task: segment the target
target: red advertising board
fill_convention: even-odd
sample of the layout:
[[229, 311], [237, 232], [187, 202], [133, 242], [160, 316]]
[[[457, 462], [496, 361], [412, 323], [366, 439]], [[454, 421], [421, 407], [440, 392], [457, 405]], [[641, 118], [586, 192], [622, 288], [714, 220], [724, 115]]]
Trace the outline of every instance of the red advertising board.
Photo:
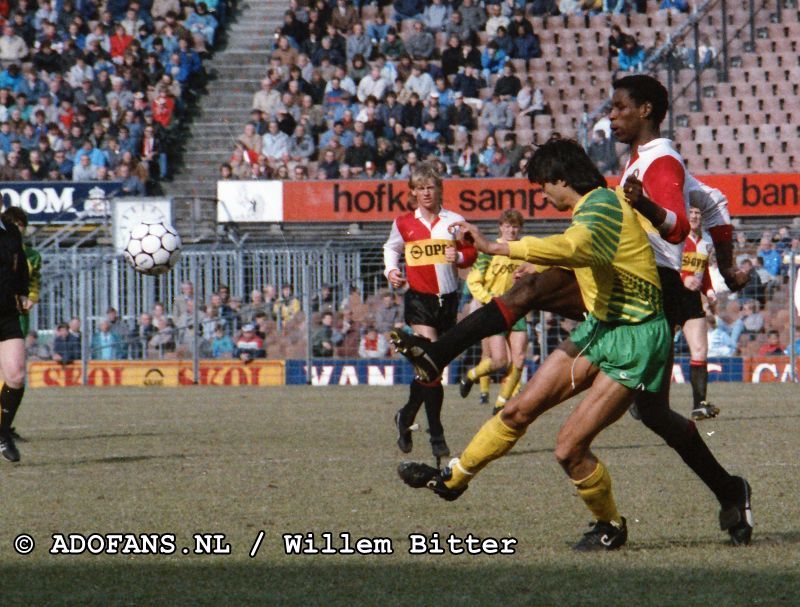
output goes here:
[[[407, 185], [405, 181], [355, 180], [351, 181], [327, 181], [283, 182], [283, 212], [285, 222], [357, 222], [390, 221], [407, 210]], [[553, 219], [568, 218], [570, 214], [557, 211], [553, 205], [545, 201], [540, 187], [523, 179], [451, 179], [445, 181], [444, 194], [445, 206], [471, 220], [496, 220], [501, 211], [512, 208], [520, 210], [527, 219]], [[757, 174], [711, 175], [701, 177], [702, 181], [721, 190], [729, 199], [729, 209], [732, 216], [793, 215], [800, 214], [800, 173], [782, 174]], [[609, 179], [609, 185], [616, 185], [618, 178]]]

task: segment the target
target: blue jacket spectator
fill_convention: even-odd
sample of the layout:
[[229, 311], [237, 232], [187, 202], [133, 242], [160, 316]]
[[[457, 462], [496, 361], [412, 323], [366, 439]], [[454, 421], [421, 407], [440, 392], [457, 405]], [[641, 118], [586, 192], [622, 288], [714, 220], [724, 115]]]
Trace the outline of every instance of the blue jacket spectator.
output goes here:
[[506, 53], [500, 49], [495, 41], [490, 41], [487, 45], [482, 54], [481, 58], [482, 74], [488, 80], [489, 75], [499, 73], [508, 59]]
[[60, 323], [56, 329], [56, 335], [53, 341], [53, 360], [65, 365], [81, 358], [81, 346], [80, 339], [69, 332], [67, 323]]
[[645, 58], [645, 51], [636, 41], [632, 36], [626, 36], [622, 47], [619, 51], [618, 57], [619, 69], [623, 71], [640, 71], [643, 66]]
[[106, 320], [101, 320], [98, 325], [98, 330], [92, 338], [91, 350], [93, 359], [98, 360], [115, 360], [124, 358], [119, 337], [110, 331], [110, 323]]

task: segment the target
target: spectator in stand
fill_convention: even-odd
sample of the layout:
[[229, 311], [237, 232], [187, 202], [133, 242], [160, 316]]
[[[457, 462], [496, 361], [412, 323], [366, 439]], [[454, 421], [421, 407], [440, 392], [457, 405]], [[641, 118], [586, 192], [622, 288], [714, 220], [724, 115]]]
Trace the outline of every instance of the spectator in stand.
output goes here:
[[518, 24], [512, 23], [511, 27], [516, 28], [516, 32], [512, 28], [513, 37], [513, 41], [511, 54], [511, 58], [528, 60], [542, 56], [541, 46], [539, 38], [533, 31], [529, 31], [523, 23], [530, 23], [526, 20]]
[[52, 359], [57, 362], [63, 365], [69, 364], [81, 358], [81, 345], [80, 338], [70, 333], [67, 323], [60, 323], [56, 328], [55, 335], [52, 348], [53, 348]]
[[390, 27], [387, 31], [386, 38], [380, 45], [380, 53], [388, 59], [392, 61], [396, 61], [406, 53], [405, 45], [395, 29]]
[[755, 255], [763, 259], [763, 266], [768, 273], [772, 280], [777, 279], [782, 273], [782, 257], [781, 252], [776, 249], [770, 236], [762, 237]]
[[144, 184], [138, 176], [131, 173], [129, 165], [121, 162], [117, 169], [115, 177], [122, 182], [120, 189], [121, 196], [146, 196], [146, 189]]
[[447, 113], [448, 119], [454, 130], [464, 133], [473, 131], [477, 126], [473, 110], [470, 106], [465, 103], [463, 94], [458, 90], [453, 96], [454, 104], [448, 108]]
[[397, 303], [393, 294], [388, 292], [384, 292], [381, 297], [381, 304], [376, 311], [374, 317], [374, 323], [376, 328], [381, 334], [386, 335], [390, 331], [394, 329], [402, 329], [404, 325], [402, 311]]
[[229, 336], [225, 334], [224, 325], [219, 324], [214, 327], [214, 335], [211, 341], [211, 349], [212, 357], [216, 359], [229, 359], [233, 357], [235, 347], [233, 342]]
[[481, 56], [481, 61], [482, 75], [484, 79], [489, 80], [490, 76], [500, 73], [508, 58], [505, 52], [500, 49], [495, 41], [489, 41]]
[[458, 9], [451, 12], [449, 20], [445, 26], [444, 31], [448, 37], [448, 47], [450, 47], [450, 41], [454, 36], [460, 47], [460, 41], [465, 40], [469, 40], [473, 42], [476, 35], [476, 31], [471, 29], [469, 25], [465, 23], [462, 14]]
[[507, 29], [510, 24], [510, 19], [506, 16], [502, 14], [502, 10], [499, 4], [492, 4], [487, 7], [487, 13], [490, 17], [486, 20], [485, 29], [486, 34], [490, 38], [494, 38], [497, 34], [498, 27], [503, 27]]
[[765, 320], [759, 309], [759, 304], [757, 300], [745, 300], [742, 305], [741, 313], [739, 317], [733, 324], [733, 337], [738, 340], [738, 335], [742, 333], [756, 334], [764, 332]]
[[480, 116], [480, 123], [492, 136], [498, 129], [503, 130], [512, 129], [514, 125], [514, 115], [509, 103], [501, 99], [499, 95], [495, 92], [490, 99], [484, 103]]
[[305, 163], [309, 161], [316, 151], [312, 137], [306, 133], [305, 127], [301, 124], [298, 124], [290, 141], [288, 154], [290, 159], [294, 162]]
[[192, 4], [186, 6], [187, 17], [184, 22], [184, 26], [196, 37], [200, 37], [205, 46], [213, 47], [215, 40], [215, 35], [218, 24], [217, 19], [209, 12], [205, 2], [198, 2], [196, 5], [196, 11], [192, 10]]
[[271, 163], [279, 161], [289, 154], [289, 138], [284, 132], [280, 131], [278, 123], [275, 119], [269, 122], [268, 132], [263, 136], [262, 149], [262, 153]]
[[130, 355], [131, 359], [140, 359], [144, 357], [147, 352], [147, 345], [157, 329], [152, 325], [152, 317], [146, 313], [142, 313], [137, 324], [135, 324], [128, 338], [130, 349]]
[[589, 156], [601, 172], [605, 175], [618, 173], [619, 169], [619, 162], [617, 157], [613, 140], [607, 139], [605, 133], [602, 129], [598, 129], [593, 132], [592, 139], [587, 151]]
[[433, 79], [428, 73], [423, 71], [422, 67], [419, 63], [415, 63], [412, 68], [412, 73], [406, 81], [404, 86], [410, 93], [416, 93], [419, 99], [428, 99], [435, 87]]
[[339, 163], [336, 159], [333, 149], [328, 149], [324, 151], [322, 160], [319, 164], [318, 169], [324, 172], [326, 179], [334, 179], [339, 173]]
[[354, 137], [353, 145], [346, 150], [345, 155], [345, 162], [349, 165], [355, 177], [363, 171], [367, 161], [371, 160], [374, 156], [375, 152], [373, 148], [365, 144], [363, 134], [357, 133]]
[[740, 293], [740, 297], [747, 299], [754, 299], [764, 306], [766, 297], [766, 289], [753, 265], [752, 261], [748, 258], [743, 260], [739, 265], [739, 270], [749, 275], [750, 279]]
[[432, 3], [428, 4], [423, 11], [422, 16], [422, 20], [428, 31], [434, 34], [438, 32], [445, 31], [451, 15], [452, 10], [450, 6], [441, 0], [432, 0]]
[[737, 344], [726, 329], [727, 327], [723, 321], [717, 316], [709, 315], [707, 318], [708, 328], [708, 357], [730, 357], [736, 355]]
[[359, 22], [359, 16], [357, 11], [350, 4], [347, 0], [336, 0], [336, 6], [333, 8], [330, 19], [330, 24], [334, 26], [343, 35], [351, 31], [354, 25]]
[[98, 360], [115, 360], [121, 358], [121, 344], [118, 335], [112, 332], [108, 320], [104, 319], [99, 322], [97, 331], [92, 338], [91, 351], [91, 358]]
[[522, 88], [521, 80], [516, 76], [514, 65], [510, 62], [506, 62], [502, 69], [502, 74], [498, 79], [495, 84], [494, 94], [500, 97], [503, 101], [508, 102], [516, 101], [517, 96]]
[[357, 21], [352, 27], [352, 31], [346, 40], [346, 57], [348, 61], [352, 61], [356, 55], [361, 55], [365, 58], [371, 57], [372, 49], [372, 42], [367, 34], [365, 33], [363, 24]]
[[480, 164], [479, 155], [475, 152], [471, 143], [468, 143], [459, 154], [457, 160], [457, 167], [462, 178], [463, 177], [474, 177]]
[[424, 7], [424, 2], [421, 0], [393, 0], [394, 18], [398, 26], [398, 28], [404, 19], [413, 19], [422, 14]]
[[312, 338], [312, 352], [315, 357], [329, 358], [334, 356], [335, 351], [335, 347], [344, 341], [344, 336], [341, 332], [334, 328], [333, 313], [326, 311], [321, 314], [320, 324], [316, 329]]
[[623, 43], [618, 55], [618, 63], [620, 71], [627, 72], [636, 72], [641, 71], [644, 63], [645, 55], [644, 49], [638, 43], [634, 37], [630, 35], [626, 35], [623, 39]]
[[0, 66], [7, 67], [11, 64], [18, 64], [29, 55], [28, 45], [20, 36], [15, 33], [14, 27], [10, 24], [6, 23], [3, 29], [3, 35], [0, 39]]
[[367, 27], [366, 33], [372, 44], [376, 51], [386, 38], [390, 26], [386, 22], [386, 18], [381, 7], [379, 7], [373, 19]]
[[780, 344], [780, 336], [778, 330], [770, 330], [767, 335], [767, 342], [761, 345], [758, 352], [759, 356], [782, 356], [784, 352], [785, 347]]
[[31, 330], [27, 335], [25, 340], [26, 360], [31, 361], [46, 361], [52, 359], [52, 351], [49, 345], [39, 341], [37, 331]]
[[385, 336], [377, 331], [374, 326], [368, 326], [359, 343], [358, 352], [360, 358], [368, 359], [371, 358], [385, 358], [389, 350], [389, 345]]
[[689, 4], [687, 0], [662, 0], [659, 6], [659, 10], [672, 10], [677, 11], [683, 13], [687, 13], [689, 10]]
[[261, 89], [255, 93], [253, 97], [252, 108], [261, 111], [269, 117], [274, 117], [277, 109], [281, 102], [280, 92], [274, 88], [271, 78], [264, 78], [261, 82]]
[[[233, 353], [233, 357], [238, 359], [245, 363], [249, 363], [258, 358], [266, 358], [265, 347], [262, 338], [256, 335], [254, 323], [248, 323], [242, 327], [241, 333], [235, 340]], [[215, 327], [215, 334], [217, 330]]]
[[464, 72], [457, 74], [453, 83], [453, 91], [462, 93], [465, 103], [467, 103], [477, 111], [482, 107], [482, 103], [480, 99], [480, 89], [486, 86], [486, 81], [479, 75], [477, 66], [473, 64], [467, 64], [464, 68]]
[[275, 304], [275, 312], [278, 318], [285, 322], [289, 321], [301, 311], [301, 305], [299, 299], [293, 295], [293, 287], [288, 283], [281, 286], [281, 294]]
[[358, 85], [357, 92], [357, 98], [362, 104], [366, 102], [368, 97], [372, 96], [377, 100], [382, 100], [387, 89], [388, 85], [387, 81], [381, 75], [380, 69], [377, 65], [373, 65], [370, 70], [369, 74], [362, 78]]
[[432, 58], [435, 48], [435, 41], [434, 37], [430, 32], [425, 30], [425, 26], [422, 20], [416, 20], [413, 25], [413, 31], [405, 41], [405, 47], [408, 54], [412, 59], [428, 59]]
[[97, 179], [97, 171], [95, 166], [91, 165], [91, 160], [89, 154], [84, 154], [79, 157], [79, 161], [77, 165], [75, 165], [72, 171], [72, 181], [89, 181]]

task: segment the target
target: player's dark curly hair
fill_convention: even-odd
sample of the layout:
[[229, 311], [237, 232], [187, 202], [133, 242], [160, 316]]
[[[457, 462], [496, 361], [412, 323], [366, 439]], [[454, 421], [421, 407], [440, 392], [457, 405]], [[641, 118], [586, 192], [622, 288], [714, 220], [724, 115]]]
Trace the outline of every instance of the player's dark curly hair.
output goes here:
[[651, 103], [652, 109], [648, 118], [652, 121], [655, 127], [659, 127], [664, 118], [669, 107], [668, 93], [665, 87], [653, 76], [638, 74], [624, 77], [613, 82], [614, 90], [623, 90], [627, 91], [632, 100], [639, 106], [647, 102]]
[[573, 140], [560, 138], [552, 138], [536, 149], [528, 164], [527, 172], [528, 178], [531, 182], [538, 184], [564, 182], [582, 196], [597, 188], [606, 186], [606, 180], [578, 142]]

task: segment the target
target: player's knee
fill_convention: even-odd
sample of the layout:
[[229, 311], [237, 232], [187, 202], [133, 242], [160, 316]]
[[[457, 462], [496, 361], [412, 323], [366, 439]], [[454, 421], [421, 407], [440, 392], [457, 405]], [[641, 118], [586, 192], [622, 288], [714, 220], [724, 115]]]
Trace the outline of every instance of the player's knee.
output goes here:
[[20, 367], [6, 370], [6, 375], [4, 379], [5, 384], [13, 388], [19, 388], [24, 385], [25, 377], [25, 370], [24, 366]]
[[564, 469], [568, 471], [582, 461], [586, 454], [587, 448], [586, 446], [567, 437], [559, 436], [554, 452], [554, 455], [557, 461]]
[[512, 428], [518, 430], [523, 430], [533, 422], [535, 418], [530, 411], [522, 408], [513, 400], [508, 402], [499, 414], [503, 423]]
[[491, 361], [492, 369], [496, 371], [497, 370], [503, 369], [507, 367], [508, 361], [506, 355], [501, 355], [495, 354], [491, 356]]

